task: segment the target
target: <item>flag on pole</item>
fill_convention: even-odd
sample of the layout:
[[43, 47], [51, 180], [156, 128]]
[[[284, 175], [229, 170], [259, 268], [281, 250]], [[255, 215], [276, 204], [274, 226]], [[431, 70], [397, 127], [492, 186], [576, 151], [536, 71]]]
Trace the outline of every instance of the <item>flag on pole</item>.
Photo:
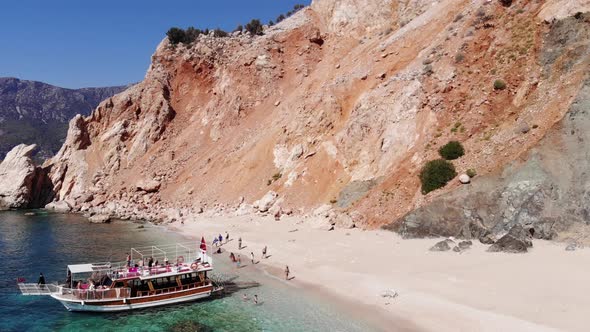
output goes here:
[[205, 252], [207, 251], [206, 241], [205, 241], [204, 237], [202, 237], [200, 245], [200, 249]]

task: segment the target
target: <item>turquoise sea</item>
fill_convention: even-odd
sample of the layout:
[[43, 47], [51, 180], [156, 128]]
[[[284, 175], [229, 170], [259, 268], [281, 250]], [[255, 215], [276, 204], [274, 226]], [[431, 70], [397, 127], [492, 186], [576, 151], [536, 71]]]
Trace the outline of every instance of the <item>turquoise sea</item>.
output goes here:
[[[83, 217], [76, 215], [48, 214], [42, 211], [35, 211], [35, 216], [25, 216], [23, 211], [0, 212], [0, 331], [264, 331], [375, 331], [374, 327], [332, 301], [328, 301], [318, 295], [289, 285], [282, 281], [254, 269], [243, 268], [238, 274], [230, 264], [226, 255], [214, 255], [216, 271], [227, 276], [238, 276], [238, 282], [259, 282], [259, 287], [244, 290], [222, 298], [166, 307], [149, 309], [121, 314], [92, 314], [68, 312], [60, 303], [47, 296], [23, 296], [16, 290], [16, 278], [23, 277], [29, 282], [36, 282], [40, 272], [44, 273], [48, 282], [65, 280], [67, 264], [102, 261], [122, 261], [130, 248], [162, 243], [188, 242], [192, 240], [160, 227], [123, 222], [116, 222], [109, 224], [91, 224]], [[250, 297], [257, 294], [261, 303], [257, 305], [241, 298], [245, 292]]]

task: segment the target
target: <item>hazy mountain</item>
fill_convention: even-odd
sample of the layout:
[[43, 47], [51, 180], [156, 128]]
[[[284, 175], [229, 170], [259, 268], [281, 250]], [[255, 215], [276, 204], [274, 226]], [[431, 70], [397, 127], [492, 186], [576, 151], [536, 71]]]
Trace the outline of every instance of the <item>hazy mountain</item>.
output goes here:
[[62, 144], [66, 135], [69, 120], [77, 114], [88, 115], [101, 101], [114, 95], [124, 90], [125, 86], [75, 89], [68, 89], [34, 81], [20, 80], [16, 78], [0, 78], [0, 159], [4, 158], [5, 154], [14, 146], [21, 143], [31, 144], [36, 143], [39, 147], [36, 157], [43, 158], [51, 156], [58, 151]]

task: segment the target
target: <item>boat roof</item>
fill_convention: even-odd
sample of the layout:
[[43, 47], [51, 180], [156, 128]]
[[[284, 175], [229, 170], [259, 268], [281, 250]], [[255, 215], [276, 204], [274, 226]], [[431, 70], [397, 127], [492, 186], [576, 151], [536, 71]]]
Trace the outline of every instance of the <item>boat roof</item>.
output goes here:
[[86, 273], [99, 271], [108, 270], [112, 267], [109, 263], [86, 263], [84, 264], [76, 264], [68, 265], [68, 267], [69, 271], [73, 274], [80, 273]]

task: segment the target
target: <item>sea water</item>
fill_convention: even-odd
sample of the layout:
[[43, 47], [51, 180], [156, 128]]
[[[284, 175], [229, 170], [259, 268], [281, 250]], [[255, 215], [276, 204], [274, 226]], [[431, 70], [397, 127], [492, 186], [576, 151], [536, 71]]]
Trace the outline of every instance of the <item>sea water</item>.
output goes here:
[[[23, 211], [0, 212], [0, 331], [215, 331], [371, 331], [376, 330], [361, 318], [329, 301], [293, 286], [283, 281], [248, 267], [237, 270], [225, 255], [213, 255], [216, 272], [229, 276], [238, 276], [237, 282], [249, 283], [256, 282], [261, 286], [243, 290], [224, 297], [189, 303], [122, 313], [98, 314], [68, 312], [59, 302], [48, 296], [23, 296], [17, 291], [16, 278], [23, 277], [28, 282], [36, 282], [41, 271], [49, 284], [54, 281], [65, 282], [67, 264], [106, 261], [124, 261], [126, 253], [133, 247], [180, 242], [195, 241], [161, 227], [127, 222], [116, 222], [109, 224], [92, 224], [80, 215], [52, 214], [36, 210], [34, 216], [25, 216]], [[256, 306], [251, 299], [256, 293], [260, 303]], [[250, 300], [242, 300], [245, 293]], [[212, 234], [202, 234], [209, 239]], [[194, 234], [199, 239], [201, 234]]]

